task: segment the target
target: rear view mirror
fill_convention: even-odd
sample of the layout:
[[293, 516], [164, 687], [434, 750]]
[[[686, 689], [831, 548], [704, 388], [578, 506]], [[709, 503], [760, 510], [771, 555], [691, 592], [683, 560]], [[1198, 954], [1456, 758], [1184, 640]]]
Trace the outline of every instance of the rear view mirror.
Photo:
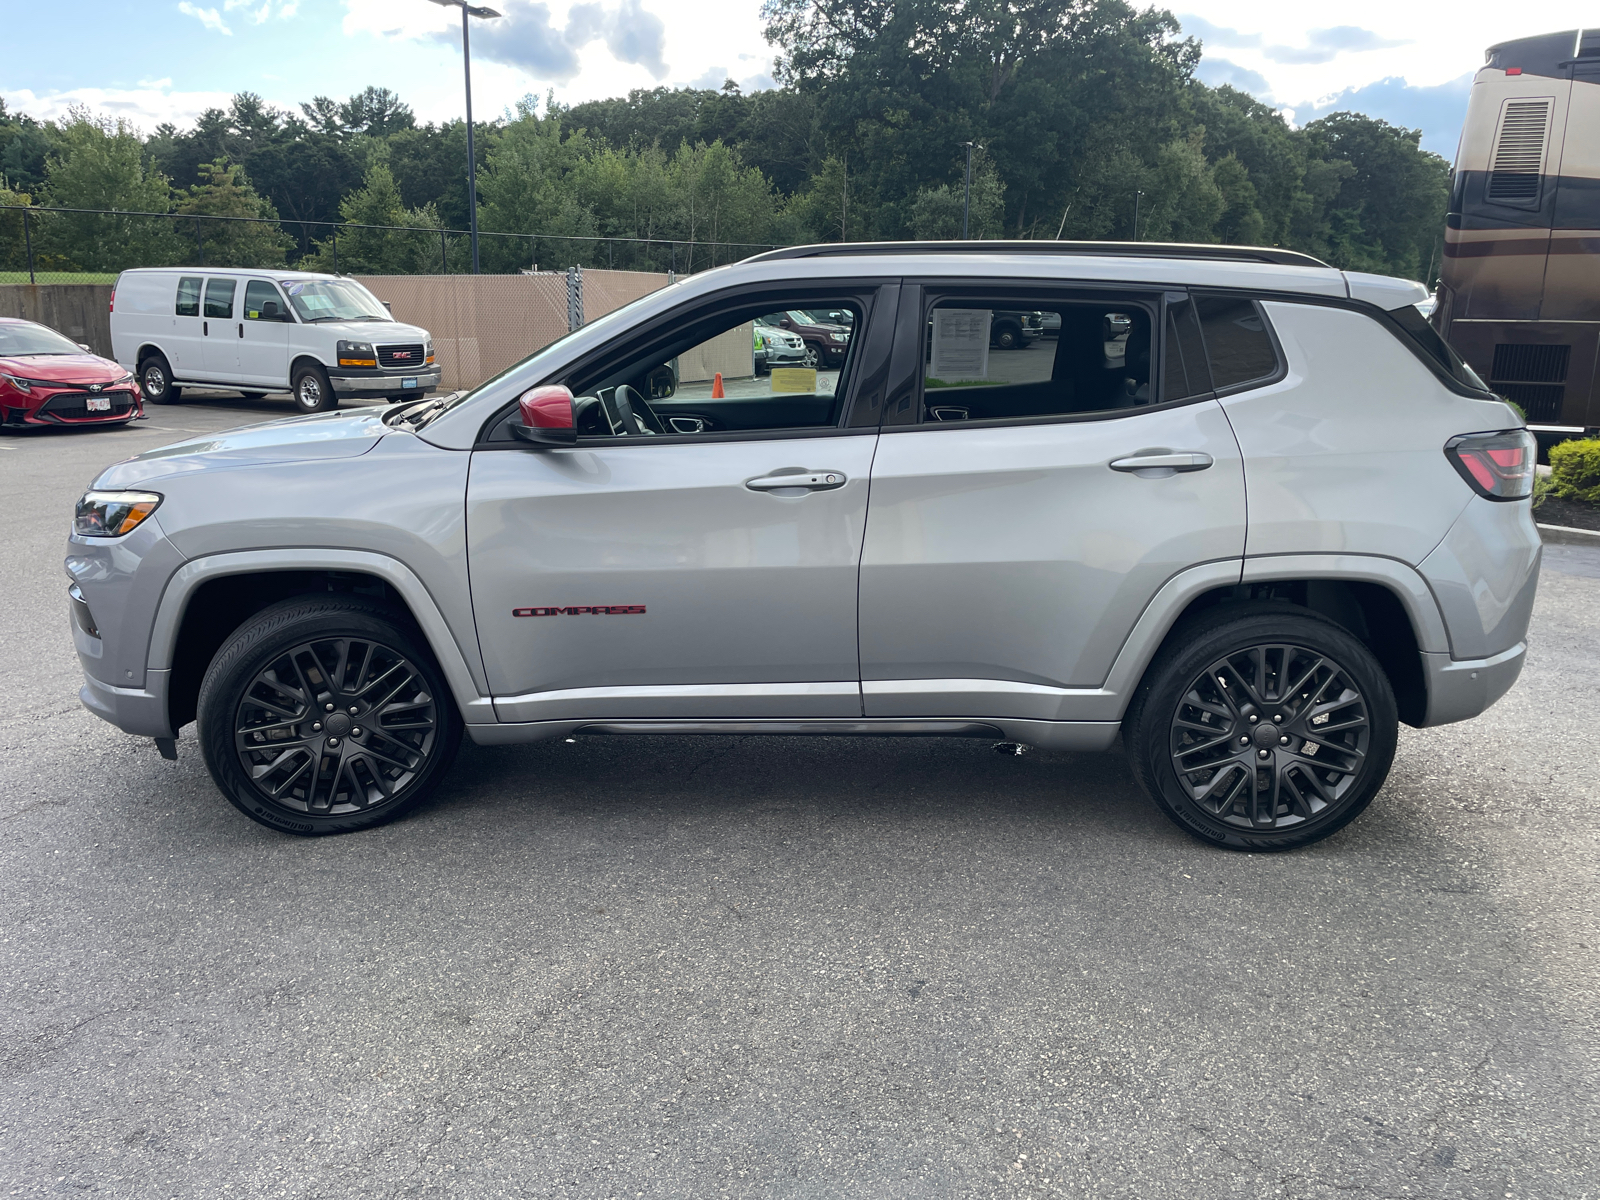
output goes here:
[[656, 367], [647, 373], [644, 380], [644, 386], [639, 389], [651, 400], [663, 400], [673, 397], [677, 389], [677, 376], [674, 363], [669, 362]]
[[573, 394], [569, 389], [560, 385], [548, 385], [530, 389], [519, 398], [520, 421], [515, 421], [509, 426], [513, 435], [525, 441], [542, 446], [570, 446], [575, 444], [577, 435]]

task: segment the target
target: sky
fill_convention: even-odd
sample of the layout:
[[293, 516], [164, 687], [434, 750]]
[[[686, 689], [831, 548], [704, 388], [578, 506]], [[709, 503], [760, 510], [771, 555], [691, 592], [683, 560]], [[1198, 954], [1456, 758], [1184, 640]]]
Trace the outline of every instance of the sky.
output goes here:
[[[69, 23], [56, 5], [0, 0], [0, 15], [12, 50], [0, 71], [0, 93], [11, 110], [53, 119], [77, 102], [149, 130], [165, 120], [181, 127], [243, 90], [288, 109], [320, 93], [341, 99], [369, 85], [390, 87], [426, 122], [457, 119], [463, 106], [460, 12], [421, 0], [77, 0]], [[1470, 81], [1488, 46], [1508, 39], [1580, 27], [1596, 10], [1570, 0], [1518, 5], [1467, 0], [1344, 0], [1335, 7], [1268, 0], [1178, 0], [1170, 8], [1206, 49], [1198, 73], [1208, 84], [1230, 83], [1277, 107], [1296, 125], [1348, 108], [1423, 131], [1423, 146], [1453, 160]], [[472, 22], [473, 113], [479, 120], [502, 114], [529, 94], [573, 103], [657, 85], [719, 87], [730, 77], [746, 91], [772, 86], [773, 50], [761, 35], [760, 0], [491, 0], [505, 16]]]

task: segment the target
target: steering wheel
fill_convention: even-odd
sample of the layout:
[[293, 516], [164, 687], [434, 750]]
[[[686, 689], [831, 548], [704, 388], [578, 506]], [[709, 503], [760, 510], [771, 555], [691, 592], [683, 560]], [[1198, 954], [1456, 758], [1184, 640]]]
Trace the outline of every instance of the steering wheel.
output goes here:
[[622, 384], [614, 388], [613, 403], [626, 435], [664, 435], [668, 431], [642, 394], [630, 385]]

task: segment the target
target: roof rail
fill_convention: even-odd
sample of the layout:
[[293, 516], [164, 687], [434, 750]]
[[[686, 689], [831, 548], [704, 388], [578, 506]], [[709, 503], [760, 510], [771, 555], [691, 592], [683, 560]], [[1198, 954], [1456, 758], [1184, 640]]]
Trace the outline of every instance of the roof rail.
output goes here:
[[969, 240], [965, 241], [923, 241], [831, 243], [786, 247], [757, 254], [742, 261], [757, 262], [802, 258], [924, 254], [1044, 254], [1152, 258], [1172, 258], [1219, 261], [1271, 263], [1277, 265], [1333, 269], [1330, 264], [1305, 253], [1268, 247], [1177, 243], [1025, 240]]

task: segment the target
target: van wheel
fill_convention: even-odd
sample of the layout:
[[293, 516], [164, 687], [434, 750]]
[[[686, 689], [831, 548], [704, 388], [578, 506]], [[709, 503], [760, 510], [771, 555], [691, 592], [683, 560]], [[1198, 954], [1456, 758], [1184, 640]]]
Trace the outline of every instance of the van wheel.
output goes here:
[[181, 389], [171, 381], [170, 366], [162, 355], [150, 355], [139, 363], [137, 373], [140, 389], [144, 399], [157, 404], [178, 402], [181, 398]]
[[338, 406], [338, 401], [324, 370], [319, 365], [308, 365], [296, 369], [292, 381], [292, 391], [297, 408], [306, 413], [330, 411]]
[[199, 739], [207, 766], [218, 787], [244, 815], [272, 828], [302, 835], [348, 832], [391, 821], [422, 802], [441, 781], [459, 745], [463, 723], [432, 654], [400, 613], [356, 596], [323, 596], [289, 599], [264, 609], [225, 641], [205, 673], [198, 696]]
[[1224, 610], [1187, 628], [1153, 663], [1124, 723], [1124, 738], [1135, 775], [1146, 792], [1180, 828], [1204, 841], [1235, 850], [1274, 851], [1309, 845], [1339, 830], [1362, 812], [1385, 781], [1396, 749], [1398, 710], [1388, 679], [1368, 648], [1345, 630], [1304, 610], [1285, 605]]

